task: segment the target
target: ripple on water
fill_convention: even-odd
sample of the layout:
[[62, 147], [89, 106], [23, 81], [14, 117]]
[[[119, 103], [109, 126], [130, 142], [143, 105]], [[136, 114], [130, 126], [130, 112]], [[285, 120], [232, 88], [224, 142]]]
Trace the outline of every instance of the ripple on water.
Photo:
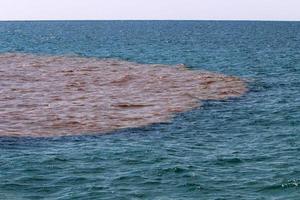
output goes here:
[[295, 188], [295, 189], [300, 187], [300, 180], [294, 179], [291, 180], [283, 181], [280, 183], [275, 183], [275, 184], [264, 187], [261, 191], [266, 191], [264, 192], [273, 191], [277, 191], [284, 190], [290, 188]]

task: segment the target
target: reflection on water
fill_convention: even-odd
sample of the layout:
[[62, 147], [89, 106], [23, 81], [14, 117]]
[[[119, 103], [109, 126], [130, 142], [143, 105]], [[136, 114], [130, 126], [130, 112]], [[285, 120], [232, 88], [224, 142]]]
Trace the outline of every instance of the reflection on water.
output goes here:
[[145, 126], [149, 124], [168, 121], [175, 113], [186, 111], [199, 105], [200, 101], [211, 99], [216, 100], [239, 96], [247, 90], [242, 79], [204, 71], [189, 70], [182, 65], [174, 66], [141, 64], [118, 60], [60, 56], [42, 56], [14, 53], [0, 54], [0, 135], [10, 135], [21, 136], [25, 135], [36, 136], [47, 136], [92, 133], [103, 133], [122, 128]]

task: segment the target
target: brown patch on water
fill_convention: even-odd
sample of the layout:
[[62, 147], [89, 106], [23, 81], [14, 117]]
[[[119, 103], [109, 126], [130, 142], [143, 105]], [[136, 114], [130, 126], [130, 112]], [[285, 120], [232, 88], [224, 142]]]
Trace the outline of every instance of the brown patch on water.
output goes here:
[[209, 72], [190, 70], [182, 66], [150, 65], [110, 59], [102, 59], [60, 56], [42, 56], [12, 53], [0, 54], [0, 136], [52, 136], [99, 133], [104, 133], [123, 128], [138, 127], [170, 120], [175, 113], [187, 111], [200, 105], [201, 100], [217, 100], [240, 96], [246, 91], [245, 83], [239, 78]]

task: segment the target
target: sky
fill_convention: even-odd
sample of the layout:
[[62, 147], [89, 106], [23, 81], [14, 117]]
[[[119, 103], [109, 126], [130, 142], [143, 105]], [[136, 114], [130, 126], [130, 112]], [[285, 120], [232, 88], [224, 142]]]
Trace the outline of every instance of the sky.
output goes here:
[[112, 20], [139, 19], [164, 20], [168, 19], [173, 20], [277, 20], [300, 21], [300, 0], [0, 0], [0, 20]]

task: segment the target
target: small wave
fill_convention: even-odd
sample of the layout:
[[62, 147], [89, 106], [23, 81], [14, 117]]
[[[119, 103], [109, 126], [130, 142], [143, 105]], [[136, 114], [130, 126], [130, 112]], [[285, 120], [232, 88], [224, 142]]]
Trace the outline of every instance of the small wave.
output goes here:
[[279, 183], [275, 183], [277, 184], [267, 186], [260, 190], [261, 191], [269, 191], [278, 190], [290, 188], [299, 188], [300, 186], [300, 180], [292, 179], [294, 180], [283, 181], [285, 182]]
[[233, 164], [231, 165], [239, 164], [243, 163], [243, 160], [239, 158], [221, 158], [217, 159], [217, 160], [215, 164], [220, 165]]

